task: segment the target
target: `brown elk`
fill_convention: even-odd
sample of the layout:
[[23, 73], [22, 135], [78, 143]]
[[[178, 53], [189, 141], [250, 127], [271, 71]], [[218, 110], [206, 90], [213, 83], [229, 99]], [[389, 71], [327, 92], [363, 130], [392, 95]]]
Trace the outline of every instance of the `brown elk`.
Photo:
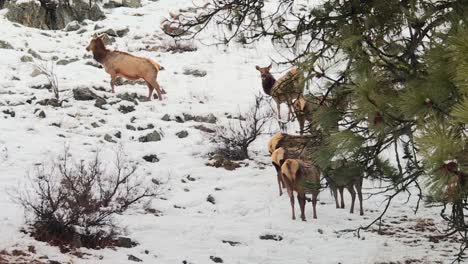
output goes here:
[[[279, 132], [272, 136], [268, 142], [268, 149], [270, 156], [278, 147], [283, 147], [287, 149], [296, 149], [302, 151], [306, 148], [315, 146], [319, 141], [319, 137], [312, 135], [292, 135], [284, 133]], [[308, 150], [309, 153], [312, 153], [312, 150]]]
[[313, 218], [316, 219], [317, 217], [316, 209], [317, 199], [320, 189], [320, 171], [316, 166], [297, 159], [287, 159], [283, 164], [281, 168], [283, 179], [287, 189], [290, 200], [292, 212], [292, 219], [295, 220], [294, 190], [297, 194], [297, 198], [300, 206], [301, 214], [301, 218], [304, 222], [306, 220], [304, 210], [305, 210], [306, 196], [307, 192], [312, 194], [313, 213]]
[[292, 106], [294, 100], [302, 96], [304, 89], [304, 82], [302, 74], [296, 69], [292, 69], [285, 75], [278, 80], [276, 80], [270, 72], [272, 65], [271, 63], [269, 66], [265, 67], [256, 66], [256, 69], [260, 72], [262, 83], [263, 91], [268, 95], [272, 96], [277, 105], [278, 119], [282, 120], [281, 119], [280, 107], [281, 103], [286, 103], [288, 106], [288, 119], [290, 119], [293, 113]]
[[[336, 208], [345, 208], [343, 192], [345, 187], [351, 195], [352, 200], [351, 203], [350, 213], [354, 213], [354, 206], [357, 192], [360, 205], [360, 215], [364, 215], [363, 207], [362, 186], [363, 182], [363, 178], [358, 167], [353, 165], [350, 161], [341, 160], [335, 161], [331, 168], [324, 170], [324, 177], [328, 184], [335, 199]], [[338, 190], [341, 197], [341, 207], [338, 201]]]
[[124, 77], [131, 80], [143, 79], [147, 84], [149, 91], [148, 96], [150, 100], [155, 88], [159, 99], [162, 100], [162, 96], [159, 84], [156, 80], [161, 67], [158, 63], [148, 58], [138, 57], [125, 52], [107, 49], [104, 42], [106, 35], [98, 36], [94, 33], [92, 40], [85, 50], [92, 51], [94, 59], [103, 65], [105, 69], [105, 71], [111, 75], [111, 80], [110, 84], [112, 89], [112, 93], [115, 93], [114, 87], [117, 77]]

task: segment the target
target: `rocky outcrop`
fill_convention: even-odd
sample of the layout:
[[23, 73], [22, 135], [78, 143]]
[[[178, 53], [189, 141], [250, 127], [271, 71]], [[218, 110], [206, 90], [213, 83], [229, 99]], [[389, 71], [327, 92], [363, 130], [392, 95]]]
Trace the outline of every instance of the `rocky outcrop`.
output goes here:
[[35, 28], [56, 30], [65, 28], [66, 25], [75, 20], [81, 22], [87, 19], [97, 21], [106, 17], [98, 5], [94, 4], [90, 6], [90, 3], [79, 0], [72, 0], [71, 4], [67, 1], [61, 0], [57, 1], [51, 0], [39, 0], [39, 2], [35, 1], [25, 2], [10, 2], [7, 4], [8, 10], [6, 18], [13, 22], [16, 22], [26, 26]]

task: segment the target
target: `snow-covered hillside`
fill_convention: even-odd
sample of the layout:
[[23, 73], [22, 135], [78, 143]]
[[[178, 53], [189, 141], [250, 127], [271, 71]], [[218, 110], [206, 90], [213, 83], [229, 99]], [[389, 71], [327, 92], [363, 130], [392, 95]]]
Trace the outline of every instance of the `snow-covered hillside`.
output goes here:
[[[417, 198], [412, 196], [407, 205], [405, 195], [394, 202], [385, 219], [382, 234], [363, 230], [359, 239], [354, 232], [339, 232], [369, 224], [383, 209], [384, 195], [373, 196], [364, 201], [365, 215], [349, 214], [348, 210], [336, 209], [330, 193], [326, 190], [319, 195], [318, 219], [312, 219], [312, 205], [306, 204], [307, 222], [291, 220], [288, 195], [278, 196], [276, 176], [266, 149], [267, 133], [258, 139], [251, 148], [253, 160], [246, 160], [241, 168], [231, 171], [206, 166], [207, 154], [213, 150], [212, 135], [194, 127], [201, 124], [212, 129], [213, 124], [191, 121], [177, 122], [176, 117], [185, 114], [206, 116], [213, 113], [220, 125], [229, 122], [227, 114], [235, 115], [248, 109], [261, 89], [260, 79], [254, 65], [267, 65], [277, 52], [268, 42], [248, 47], [235, 44], [228, 46], [203, 46], [215, 32], [209, 32], [193, 43], [199, 50], [193, 52], [177, 53], [152, 51], [152, 47], [170, 43], [170, 39], [164, 35], [159, 25], [169, 12], [193, 4], [186, 0], [160, 0], [155, 2], [145, 1], [142, 8], [127, 8], [105, 9], [107, 19], [97, 22], [88, 22], [77, 31], [43, 31], [14, 24], [3, 18], [7, 10], [0, 10], [0, 40], [8, 42], [13, 48], [0, 50], [0, 249], [11, 253], [15, 248], [26, 252], [29, 245], [36, 251], [20, 258], [40, 260], [43, 256], [61, 263], [132, 263], [128, 256], [133, 255], [147, 263], [212, 263], [216, 256], [226, 263], [292, 263], [396, 263], [447, 263], [457, 251], [457, 244], [431, 242], [428, 237], [442, 230], [437, 208], [421, 208], [416, 216], [412, 211]], [[17, 188], [26, 188], [26, 177], [35, 165], [63, 153], [64, 147], [68, 145], [74, 159], [90, 159], [98, 147], [104, 159], [111, 162], [113, 152], [122, 145], [129, 159], [140, 162], [139, 173], [149, 179], [155, 178], [167, 183], [163, 195], [146, 205], [138, 204], [116, 219], [125, 230], [125, 235], [139, 243], [137, 247], [98, 250], [80, 249], [85, 255], [81, 257], [62, 253], [56, 248], [35, 240], [20, 230], [26, 225], [23, 208], [11, 200], [11, 193]], [[103, 30], [128, 28], [129, 32], [110, 46], [116, 49], [155, 59], [165, 67], [157, 79], [167, 93], [162, 101], [140, 102], [133, 112], [124, 114], [118, 110], [120, 105], [135, 105], [110, 94], [109, 76], [104, 70], [90, 65], [93, 60], [85, 50], [97, 25]], [[62, 98], [67, 99], [62, 107], [43, 106], [36, 103], [53, 95], [45, 89], [36, 89], [47, 82], [44, 76], [31, 77], [33, 63], [21, 61], [31, 48], [45, 61], [52, 61], [52, 57], [74, 61], [55, 68]], [[101, 109], [94, 106], [94, 101], [74, 100], [72, 90], [78, 87], [91, 88], [112, 103]], [[117, 93], [134, 92], [146, 96], [147, 86], [126, 84], [115, 88]], [[162, 141], [141, 143], [138, 138], [154, 130], [161, 132]], [[206, 76], [200, 77], [183, 74], [188, 69], [206, 70]], [[156, 153], [160, 162], [150, 163], [141, 157]], [[367, 198], [377, 183], [366, 182], [364, 191]], [[151, 123], [154, 129], [130, 130], [127, 125], [146, 128]], [[260, 239], [265, 235], [276, 235], [279, 241]], [[184, 130], [188, 132], [188, 137], [179, 138], [176, 133]], [[144, 206], [160, 211], [157, 215], [148, 212]], [[273, 121], [269, 133], [279, 132]], [[288, 128], [292, 134], [298, 129], [295, 123]], [[206, 200], [210, 194], [214, 199], [214, 204]], [[170, 121], [161, 120], [168, 114]], [[108, 134], [111, 140], [103, 139]]]

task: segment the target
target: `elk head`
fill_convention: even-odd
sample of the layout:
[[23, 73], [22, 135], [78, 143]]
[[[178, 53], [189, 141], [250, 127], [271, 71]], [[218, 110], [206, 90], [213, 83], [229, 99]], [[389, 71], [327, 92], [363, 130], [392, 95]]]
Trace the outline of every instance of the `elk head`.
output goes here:
[[259, 71], [261, 75], [261, 79], [264, 80], [269, 77], [271, 76], [270, 69], [271, 71], [272, 64], [272, 62], [269, 66], [265, 67], [261, 67], [257, 65], [256, 68]]

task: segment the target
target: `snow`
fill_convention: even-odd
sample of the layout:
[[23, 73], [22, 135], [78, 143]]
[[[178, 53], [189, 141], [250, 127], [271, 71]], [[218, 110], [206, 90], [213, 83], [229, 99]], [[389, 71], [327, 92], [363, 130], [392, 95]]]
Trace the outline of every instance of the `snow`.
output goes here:
[[[383, 210], [385, 195], [374, 196], [364, 201], [365, 215], [349, 214], [349, 195], [346, 210], [336, 209], [330, 193], [324, 190], [319, 196], [318, 219], [312, 219], [312, 206], [308, 202], [306, 206], [307, 222], [291, 220], [289, 200], [285, 195], [279, 197], [274, 169], [270, 164], [266, 145], [269, 135], [264, 135], [257, 140], [251, 149], [253, 160], [245, 161], [250, 165], [231, 172], [206, 166], [207, 155], [214, 147], [209, 135], [194, 128], [195, 122], [161, 121], [163, 115], [180, 116], [184, 113], [195, 115], [215, 114], [221, 123], [229, 122], [224, 113], [236, 114], [247, 110], [261, 90], [259, 77], [254, 65], [268, 65], [271, 58], [280, 59], [270, 42], [265, 41], [249, 47], [234, 44], [229, 46], [205, 46], [217, 29], [213, 27], [196, 42], [198, 51], [175, 54], [143, 50], [147, 46], [153, 46], [169, 41], [158, 26], [169, 12], [190, 6], [192, 2], [184, 0], [145, 1], [143, 7], [138, 9], [122, 8], [106, 10], [107, 18], [96, 24], [115, 29], [129, 27], [129, 34], [111, 45], [116, 49], [155, 59], [166, 69], [158, 76], [158, 81], [167, 92], [162, 102], [156, 100], [138, 104], [134, 112], [123, 114], [117, 111], [119, 103], [104, 111], [94, 107], [94, 102], [74, 101], [71, 90], [77, 87], [104, 87], [107, 92], [97, 91], [98, 94], [114, 98], [110, 92], [109, 77], [105, 71], [85, 64], [92, 58], [83, 59], [85, 49], [94, 31], [94, 23], [88, 21], [87, 32], [80, 35], [75, 32], [44, 31], [15, 25], [4, 18], [5, 11], [0, 11], [0, 39], [10, 43], [15, 50], [0, 49], [0, 111], [10, 109], [16, 112], [15, 118], [0, 113], [0, 224], [0, 250], [24, 249], [31, 244], [37, 248], [36, 257], [47, 255], [52, 260], [77, 263], [128, 263], [128, 255], [132, 254], [148, 263], [211, 263], [210, 256], [220, 257], [227, 263], [369, 263], [418, 259], [423, 263], [448, 262], [456, 251], [457, 244], [431, 243], [422, 233], [400, 232], [403, 237], [381, 235], [363, 230], [359, 239], [354, 232], [338, 232], [347, 229], [352, 229], [369, 224]], [[24, 210], [10, 197], [15, 189], [26, 188], [26, 177], [35, 165], [63, 153], [64, 147], [69, 146], [74, 159], [91, 159], [96, 148], [100, 148], [104, 159], [111, 162], [112, 154], [121, 144], [130, 159], [140, 161], [139, 172], [149, 180], [156, 178], [168, 183], [162, 199], [153, 199], [148, 206], [161, 211], [162, 216], [145, 213], [141, 203], [117, 218], [126, 235], [139, 243], [137, 247], [99, 250], [80, 249], [89, 254], [81, 258], [68, 254], [63, 254], [56, 248], [35, 240], [20, 231], [25, 225]], [[48, 91], [31, 89], [31, 85], [47, 83], [43, 76], [30, 77], [34, 65], [20, 61], [30, 48], [38, 52], [46, 61], [55, 56], [61, 58], [80, 58], [76, 62], [56, 67], [62, 97], [68, 100], [62, 108], [23, 103], [34, 96], [39, 100], [53, 97]], [[413, 213], [416, 197], [405, 204], [406, 196], [401, 196], [390, 209], [385, 223], [408, 216], [407, 227], [414, 226], [420, 219], [434, 219], [439, 229], [444, 228], [438, 216], [439, 208], [428, 208], [422, 205], [417, 215]], [[164, 134], [160, 142], [140, 143], [137, 138], [151, 131], [129, 131], [125, 127], [133, 116], [137, 118], [133, 126], [152, 124]], [[132, 92], [147, 95], [147, 87], [142, 85], [126, 85], [116, 87], [117, 93]], [[105, 134], [113, 134], [119, 130], [123, 133], [118, 145], [102, 140]], [[207, 71], [205, 78], [181, 74], [186, 67]], [[146, 163], [141, 157], [148, 154], [158, 154], [159, 163]], [[263, 234], [281, 235], [284, 240], [278, 241], [258, 239]], [[375, 191], [379, 183], [365, 182], [365, 194]], [[175, 133], [186, 129], [190, 135], [180, 140]], [[44, 110], [46, 118], [40, 119], [33, 112], [38, 108]], [[205, 201], [210, 193], [215, 199], [215, 205]], [[292, 134], [298, 129], [296, 123], [287, 127]], [[274, 75], [279, 76], [286, 68], [275, 68]], [[223, 242], [223, 240], [240, 242], [236, 247]], [[277, 132], [279, 127], [272, 123], [270, 134]], [[189, 175], [197, 180], [181, 182]], [[93, 121], [101, 125], [97, 128], [92, 128]], [[296, 202], [296, 214], [300, 211]], [[407, 242], [419, 239], [416, 243]]]

